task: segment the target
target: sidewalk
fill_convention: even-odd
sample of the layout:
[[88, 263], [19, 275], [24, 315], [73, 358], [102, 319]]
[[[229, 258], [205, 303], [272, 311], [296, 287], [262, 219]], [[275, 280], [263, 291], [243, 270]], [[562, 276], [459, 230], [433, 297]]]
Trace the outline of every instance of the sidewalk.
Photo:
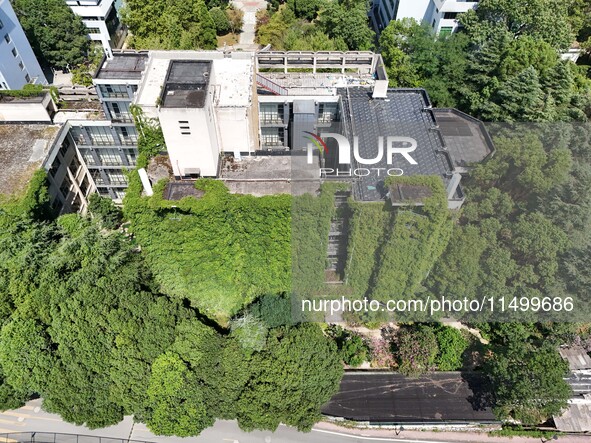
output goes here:
[[[365, 438], [377, 438], [395, 441], [407, 442], [418, 441], [427, 441], [457, 443], [541, 443], [541, 438], [511, 437], [491, 437], [485, 432], [480, 433], [467, 431], [466, 432], [456, 431], [429, 431], [405, 430], [396, 435], [395, 430], [377, 429], [358, 429], [341, 427], [331, 423], [325, 422], [321, 422], [314, 426], [314, 431], [319, 432], [336, 433]], [[559, 435], [557, 441], [561, 443], [589, 443], [591, 440], [591, 436], [587, 435]]]
[[257, 50], [259, 46], [255, 42], [256, 14], [258, 10], [264, 10], [267, 6], [267, 2], [263, 0], [245, 1], [247, 0], [235, 0], [231, 2], [236, 8], [244, 12], [244, 23], [239, 42], [235, 47], [236, 49], [251, 50]]

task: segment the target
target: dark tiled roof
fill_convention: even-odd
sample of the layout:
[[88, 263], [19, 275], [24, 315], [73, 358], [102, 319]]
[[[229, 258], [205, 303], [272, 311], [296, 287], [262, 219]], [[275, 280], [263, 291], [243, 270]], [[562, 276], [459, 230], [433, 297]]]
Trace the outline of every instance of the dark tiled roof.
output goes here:
[[95, 77], [100, 79], [140, 80], [148, 58], [148, 53], [114, 53], [113, 58], [111, 59], [105, 59], [97, 72]]
[[[446, 185], [451, 175], [453, 164], [451, 158], [445, 147], [442, 136], [437, 128], [434, 116], [426, 93], [422, 90], [390, 89], [386, 99], [371, 99], [371, 91], [365, 88], [351, 88], [338, 90], [342, 100], [343, 119], [342, 130], [353, 147], [353, 135], [359, 136], [359, 151], [361, 156], [368, 159], [375, 158], [377, 151], [378, 136], [384, 137], [384, 156], [381, 162], [372, 166], [357, 165], [353, 168], [384, 168], [380, 171], [373, 171], [368, 175], [359, 179], [354, 189], [356, 200], [375, 201], [383, 199], [388, 191], [384, 185], [387, 169], [398, 168], [403, 170], [405, 176], [420, 175], [441, 176]], [[410, 137], [417, 141], [418, 147], [411, 155], [418, 164], [412, 165], [400, 155], [394, 155], [392, 164], [388, 166], [386, 158], [386, 145], [385, 141], [387, 136]]]

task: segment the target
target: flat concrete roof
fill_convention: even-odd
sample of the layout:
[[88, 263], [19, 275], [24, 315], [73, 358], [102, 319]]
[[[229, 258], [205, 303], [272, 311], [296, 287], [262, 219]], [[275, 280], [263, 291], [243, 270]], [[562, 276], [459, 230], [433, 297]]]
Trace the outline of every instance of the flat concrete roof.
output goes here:
[[449, 372], [431, 373], [415, 379], [406, 377], [397, 373], [370, 373], [356, 372], [345, 374], [341, 382], [339, 391], [322, 409], [323, 414], [358, 421], [368, 421], [374, 423], [466, 423], [487, 423], [496, 422], [486, 395], [485, 380], [482, 376], [472, 373]]
[[250, 106], [253, 89], [253, 58], [242, 59], [225, 58], [213, 61], [214, 71], [214, 84], [220, 89], [217, 106], [222, 107], [245, 107]]
[[141, 106], [155, 107], [162, 95], [162, 91], [165, 85], [171, 61], [207, 62], [212, 63], [211, 74], [209, 80], [209, 85], [216, 88], [216, 107], [248, 107], [252, 100], [254, 67], [253, 54], [248, 52], [240, 53], [232, 53], [230, 57], [226, 57], [223, 53], [216, 51], [150, 51], [150, 58], [145, 71], [141, 86], [134, 102]]
[[212, 62], [208, 60], [171, 60], [163, 87], [161, 98], [161, 103], [163, 108], [203, 108], [205, 104], [212, 66]]
[[457, 168], [465, 168], [482, 161], [494, 152], [494, 146], [482, 122], [460, 111], [453, 109], [434, 109], [433, 111], [447, 148], [450, 152]]
[[103, 63], [99, 68], [95, 76], [98, 79], [116, 79], [123, 80], [127, 79], [134, 80], [140, 80], [148, 59], [148, 53], [120, 53], [114, 52], [112, 59], [104, 59]]
[[259, 155], [250, 157], [245, 156], [239, 162], [232, 157], [223, 157], [222, 162], [220, 179], [224, 182], [232, 193], [247, 194], [258, 196], [281, 194], [301, 195], [307, 193], [316, 194], [320, 188], [320, 180], [317, 165], [310, 165], [303, 169], [301, 159], [296, 156], [283, 155], [275, 156], [265, 156]]
[[60, 128], [60, 125], [28, 124], [0, 124], [0, 158], [2, 158], [2, 168], [0, 168], [0, 194], [7, 195], [15, 195], [25, 191], [34, 172], [40, 168], [51, 148]]

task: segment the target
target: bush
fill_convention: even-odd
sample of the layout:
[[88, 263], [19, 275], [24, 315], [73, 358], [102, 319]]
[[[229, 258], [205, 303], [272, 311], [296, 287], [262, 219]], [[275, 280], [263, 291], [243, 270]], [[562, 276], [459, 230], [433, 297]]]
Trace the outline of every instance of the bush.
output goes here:
[[326, 332], [334, 340], [338, 348], [344, 363], [350, 366], [355, 367], [359, 366], [368, 359], [368, 347], [364, 341], [360, 336], [337, 325], [330, 325]]
[[436, 335], [439, 351], [436, 360], [436, 365], [440, 371], [451, 371], [460, 369], [462, 366], [462, 355], [469, 345], [468, 341], [464, 336], [462, 332], [454, 328], [442, 326], [436, 330]]
[[410, 377], [418, 377], [427, 372], [433, 369], [438, 351], [438, 344], [432, 327], [424, 325], [403, 326], [398, 333], [395, 341], [396, 349], [396, 353], [398, 360], [400, 373]]

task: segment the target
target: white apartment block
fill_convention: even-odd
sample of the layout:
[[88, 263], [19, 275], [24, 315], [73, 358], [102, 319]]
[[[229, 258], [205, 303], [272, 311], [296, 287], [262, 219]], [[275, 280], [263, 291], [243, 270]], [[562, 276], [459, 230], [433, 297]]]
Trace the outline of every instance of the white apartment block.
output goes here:
[[468, 11], [477, 7], [479, 1], [453, 0], [374, 0], [370, 15], [373, 27], [379, 34], [388, 24], [392, 20], [408, 18], [412, 18], [420, 22], [426, 22], [434, 29], [437, 34], [450, 34], [456, 31], [459, 25], [457, 19], [458, 15]]
[[93, 41], [97, 41], [102, 44], [105, 54], [108, 58], [112, 58], [112, 49], [118, 47], [119, 43], [123, 37], [123, 33], [121, 24], [117, 14], [117, 6], [118, 2], [115, 0], [65, 0], [75, 14], [79, 15], [89, 32], [88, 36]]
[[29, 83], [46, 85], [47, 81], [13, 9], [9, 0], [0, 0], [0, 90], [5, 90], [10, 89], [17, 90]]

